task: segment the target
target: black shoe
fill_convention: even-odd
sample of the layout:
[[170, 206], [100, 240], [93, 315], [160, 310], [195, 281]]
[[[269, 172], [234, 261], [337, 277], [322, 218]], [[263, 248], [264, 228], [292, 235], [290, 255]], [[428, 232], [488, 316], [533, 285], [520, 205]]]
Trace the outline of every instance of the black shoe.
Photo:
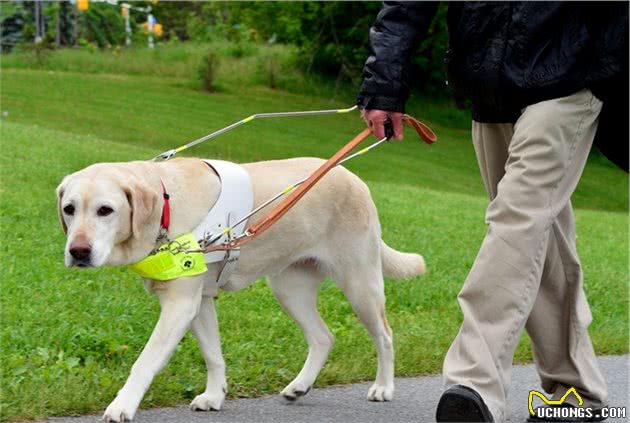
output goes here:
[[460, 385], [455, 385], [446, 390], [442, 395], [438, 404], [436, 414], [436, 418], [437, 422], [494, 422], [493, 417], [480, 395], [474, 390], [468, 387]]
[[586, 415], [583, 417], [567, 417], [563, 418], [559, 417], [537, 417], [540, 415], [545, 416], [545, 414], [538, 411], [539, 409], [554, 408], [576, 408], [574, 405], [565, 403], [560, 405], [547, 405], [539, 407], [535, 409], [536, 413], [534, 416], [530, 415], [527, 420], [527, 422], [569, 422], [573, 423], [588, 422], [596, 422], [603, 421], [607, 418], [602, 417], [602, 408], [597, 408], [591, 409], [591, 416]]

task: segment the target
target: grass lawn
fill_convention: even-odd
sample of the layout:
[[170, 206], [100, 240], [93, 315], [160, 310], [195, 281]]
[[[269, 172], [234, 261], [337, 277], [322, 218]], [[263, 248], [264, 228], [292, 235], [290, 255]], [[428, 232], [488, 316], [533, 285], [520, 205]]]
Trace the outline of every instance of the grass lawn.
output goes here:
[[[95, 162], [148, 158], [253, 113], [349, 106], [353, 97], [333, 100], [268, 89], [260, 85], [226, 85], [220, 92], [210, 95], [196, 91], [182, 75], [132, 75], [57, 69], [34, 70], [5, 64], [1, 76], [0, 110], [10, 113], [0, 121], [3, 154], [0, 159], [1, 289], [1, 364], [0, 419], [11, 420], [102, 411], [120, 388], [158, 318], [157, 299], [146, 294], [138, 278], [123, 268], [80, 270], [63, 267], [64, 237], [57, 221], [54, 189], [64, 175]], [[462, 322], [456, 296], [486, 231], [482, 220], [487, 203], [467, 130], [451, 126], [458, 118], [440, 104], [417, 100], [409, 111], [430, 123], [441, 139], [431, 148], [409, 137], [406, 142], [389, 144], [348, 165], [368, 183], [379, 210], [386, 242], [397, 249], [424, 254], [429, 270], [426, 276], [406, 282], [386, 283], [388, 318], [395, 334], [397, 376], [439, 372], [443, 356]], [[585, 270], [585, 284], [593, 312], [592, 337], [598, 354], [616, 354], [628, 352], [628, 177], [597, 155], [593, 155], [573, 199], [577, 209], [578, 247]], [[243, 397], [277, 392], [299, 372], [308, 351], [300, 331], [282, 311], [263, 281], [245, 290], [221, 295], [217, 302], [224, 354], [228, 367], [229, 397]], [[299, 156], [328, 156], [363, 127], [358, 114], [256, 121], [191, 151], [196, 156], [248, 161]], [[373, 379], [376, 368], [375, 353], [371, 341], [335, 285], [327, 281], [320, 293], [320, 311], [338, 340], [316, 386]], [[190, 400], [205, 387], [205, 366], [194, 340], [188, 335], [145, 397], [142, 407], [177, 404]], [[524, 337], [515, 356], [518, 362], [531, 360], [529, 341]]]

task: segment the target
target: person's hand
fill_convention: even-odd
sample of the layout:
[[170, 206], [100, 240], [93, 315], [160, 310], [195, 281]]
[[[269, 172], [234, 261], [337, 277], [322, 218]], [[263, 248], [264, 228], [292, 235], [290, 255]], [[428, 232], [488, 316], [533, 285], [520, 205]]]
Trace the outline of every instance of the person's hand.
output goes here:
[[398, 140], [403, 140], [403, 113], [375, 109], [373, 110], [362, 110], [361, 116], [372, 130], [376, 138], [381, 139], [385, 137], [385, 132], [384, 125], [387, 120], [390, 120], [394, 133], [393, 139], [394, 138]]

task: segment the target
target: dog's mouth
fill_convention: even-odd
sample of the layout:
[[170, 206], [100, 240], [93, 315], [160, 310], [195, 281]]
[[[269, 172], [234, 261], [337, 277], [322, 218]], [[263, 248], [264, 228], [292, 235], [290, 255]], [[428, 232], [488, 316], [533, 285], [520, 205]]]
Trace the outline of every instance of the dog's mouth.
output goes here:
[[75, 260], [71, 263], [71, 267], [87, 268], [91, 267], [95, 267], [90, 261], [80, 260], [82, 261]]

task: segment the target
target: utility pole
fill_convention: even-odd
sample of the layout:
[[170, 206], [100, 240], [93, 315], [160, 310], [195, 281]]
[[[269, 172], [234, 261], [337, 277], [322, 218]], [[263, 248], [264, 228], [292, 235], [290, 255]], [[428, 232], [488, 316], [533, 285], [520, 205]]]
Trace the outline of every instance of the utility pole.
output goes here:
[[151, 13], [151, 8], [152, 7], [148, 6], [147, 26], [148, 32], [148, 47], [152, 49], [154, 48], [154, 42], [153, 35], [154, 29], [156, 22], [157, 22], [155, 18]]
[[37, 44], [41, 42], [42, 40], [42, 35], [41, 37], [42, 32], [41, 28], [42, 24], [41, 19], [41, 5], [40, 0], [36, 0], [34, 3], [34, 9], [35, 31], [35, 35], [34, 42]]
[[124, 4], [121, 4], [122, 16], [124, 17], [125, 27], [126, 38], [125, 41], [126, 46], [130, 46], [131, 44], [131, 36], [130, 13], [130, 5], [126, 3], [122, 3]]
[[59, 3], [54, 6], [57, 8], [56, 13], [56, 28], [55, 43], [55, 47], [59, 49], [61, 42], [61, 7], [62, 7], [61, 3]]
[[72, 33], [73, 41], [73, 45], [75, 48], [78, 44], [79, 28], [80, 23], [79, 20], [79, 13], [76, 4], [72, 7], [73, 23], [73, 28], [72, 26], [73, 35]]

